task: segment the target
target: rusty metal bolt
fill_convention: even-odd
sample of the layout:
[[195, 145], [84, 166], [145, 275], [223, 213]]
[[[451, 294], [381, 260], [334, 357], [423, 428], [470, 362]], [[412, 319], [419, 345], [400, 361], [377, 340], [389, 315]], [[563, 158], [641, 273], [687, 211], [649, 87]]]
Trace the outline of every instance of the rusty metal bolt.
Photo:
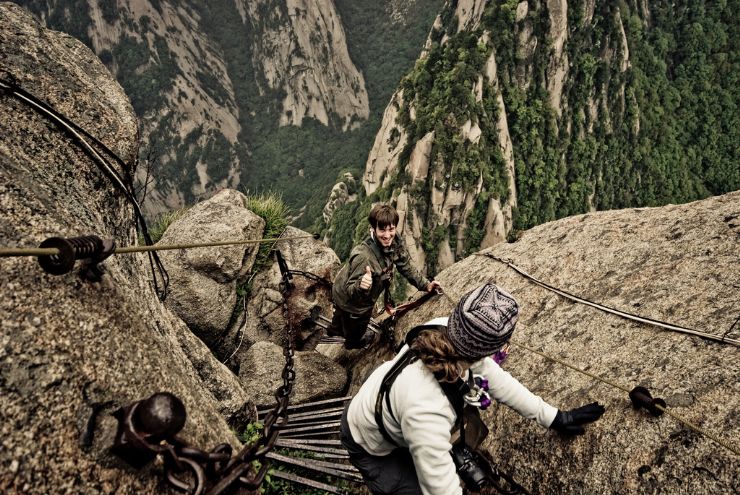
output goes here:
[[160, 438], [171, 438], [179, 432], [184, 426], [186, 419], [186, 411], [183, 402], [173, 394], [168, 392], [161, 392], [153, 395], [141, 403], [135, 412], [134, 423], [136, 429], [148, 435]]
[[664, 400], [659, 398], [653, 398], [649, 390], [645, 387], [637, 386], [628, 394], [631, 400], [635, 409], [644, 408], [653, 416], [657, 417], [663, 414], [663, 409], [667, 408]]

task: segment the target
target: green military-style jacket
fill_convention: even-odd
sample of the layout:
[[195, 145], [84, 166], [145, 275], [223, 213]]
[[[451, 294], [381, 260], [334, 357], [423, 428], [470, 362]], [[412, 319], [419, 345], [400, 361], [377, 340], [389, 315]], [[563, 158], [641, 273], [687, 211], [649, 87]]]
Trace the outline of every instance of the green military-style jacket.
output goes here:
[[[377, 299], [384, 290], [384, 280], [392, 280], [394, 265], [399, 271], [413, 286], [423, 291], [430, 282], [411, 263], [408, 251], [400, 237], [396, 236], [389, 248], [385, 249], [377, 243], [372, 236], [368, 236], [362, 243], [354, 247], [347, 262], [340, 270], [333, 285], [332, 294], [333, 303], [341, 309], [351, 314], [365, 314], [371, 311]], [[369, 290], [360, 289], [360, 282], [364, 274], [366, 266], [371, 266], [373, 283]]]

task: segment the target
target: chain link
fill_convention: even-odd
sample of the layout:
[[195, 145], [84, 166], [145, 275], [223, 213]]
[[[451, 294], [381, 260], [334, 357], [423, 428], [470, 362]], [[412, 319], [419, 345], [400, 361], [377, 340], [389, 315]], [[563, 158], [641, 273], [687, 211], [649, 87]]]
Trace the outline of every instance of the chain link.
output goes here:
[[118, 430], [112, 451], [135, 467], [141, 468], [159, 456], [163, 459], [166, 479], [173, 488], [195, 495], [219, 495], [226, 492], [240, 494], [245, 494], [260, 487], [267, 473], [269, 465], [266, 456], [274, 447], [281, 430], [288, 424], [288, 406], [296, 375], [294, 367], [294, 325], [291, 317], [290, 300], [294, 286], [291, 281], [291, 274], [280, 253], [275, 251], [280, 263], [282, 279], [279, 289], [283, 296], [283, 313], [286, 324], [286, 333], [283, 348], [285, 363], [281, 375], [283, 382], [275, 391], [276, 406], [267, 414], [259, 438], [252, 444], [246, 446], [232, 459], [232, 447], [227, 444], [220, 444], [209, 452], [191, 446], [176, 436], [185, 423], [185, 407], [174, 394], [161, 393], [118, 410], [114, 415], [119, 421]]

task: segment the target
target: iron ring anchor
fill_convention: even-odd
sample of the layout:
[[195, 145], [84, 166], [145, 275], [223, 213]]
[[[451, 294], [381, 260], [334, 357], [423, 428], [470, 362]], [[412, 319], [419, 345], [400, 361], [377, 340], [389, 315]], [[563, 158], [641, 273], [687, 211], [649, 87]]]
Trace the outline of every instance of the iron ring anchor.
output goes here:
[[47, 238], [40, 244], [38, 248], [54, 248], [58, 250], [58, 254], [38, 255], [38, 262], [44, 271], [53, 275], [62, 275], [72, 271], [76, 260], [86, 260], [87, 264], [82, 272], [83, 277], [92, 281], [99, 281], [102, 275], [102, 270], [98, 265], [114, 253], [116, 245], [113, 239], [104, 240], [94, 235], [70, 238], [56, 237]]
[[657, 417], [662, 415], [667, 406], [666, 402], [660, 398], [653, 398], [650, 392], [646, 387], [638, 386], [629, 391], [629, 396], [635, 409], [644, 408], [649, 411], [651, 415]]

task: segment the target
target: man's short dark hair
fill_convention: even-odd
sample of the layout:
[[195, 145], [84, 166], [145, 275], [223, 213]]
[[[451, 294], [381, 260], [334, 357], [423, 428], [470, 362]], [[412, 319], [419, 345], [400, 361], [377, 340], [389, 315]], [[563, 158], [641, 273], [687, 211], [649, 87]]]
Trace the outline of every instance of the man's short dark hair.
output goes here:
[[380, 228], [382, 229], [390, 225], [397, 226], [399, 221], [399, 216], [396, 210], [391, 206], [387, 204], [379, 204], [373, 207], [368, 217], [368, 221], [373, 228]]

